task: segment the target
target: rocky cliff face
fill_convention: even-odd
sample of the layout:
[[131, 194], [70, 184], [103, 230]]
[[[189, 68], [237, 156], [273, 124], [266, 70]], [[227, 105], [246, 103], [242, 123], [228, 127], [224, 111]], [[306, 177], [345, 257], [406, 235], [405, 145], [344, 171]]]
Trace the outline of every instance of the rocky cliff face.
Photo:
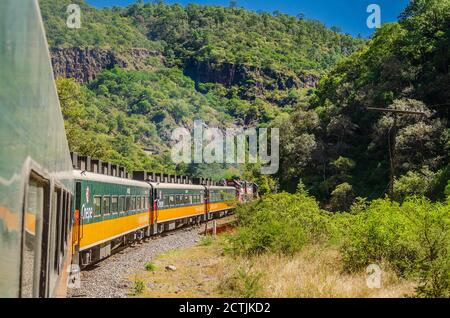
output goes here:
[[200, 62], [192, 59], [185, 64], [185, 73], [196, 81], [201, 82], [206, 82], [219, 83], [229, 87], [234, 85], [243, 86], [254, 85], [256, 90], [272, 90], [276, 89], [283, 90], [294, 88], [313, 88], [317, 86], [319, 78], [312, 74], [302, 73], [298, 75], [288, 75], [278, 71], [273, 70], [269, 68], [261, 68], [253, 66], [225, 63], [216, 63], [208, 61], [204, 61]]
[[[315, 88], [320, 78], [312, 74], [302, 73], [296, 75], [284, 73], [270, 69], [240, 64], [224, 63], [216, 63], [209, 61], [198, 61], [194, 59], [186, 62], [184, 68], [185, 74], [197, 82], [219, 83], [228, 87], [236, 85], [246, 88], [244, 98], [261, 95], [266, 90], [285, 90], [293, 88]], [[154, 57], [161, 65], [165, 64], [165, 60], [161, 53], [144, 49], [133, 49], [119, 53], [107, 49], [87, 48], [52, 48], [51, 53], [55, 77], [61, 77], [74, 78], [81, 83], [86, 83], [96, 78], [97, 74], [106, 69], [110, 69], [117, 65], [128, 70], [147, 70], [152, 68], [147, 62], [149, 58]]]
[[133, 49], [119, 54], [110, 50], [93, 48], [52, 48], [51, 53], [52, 62], [55, 77], [61, 77], [74, 78], [81, 83], [86, 83], [95, 79], [97, 74], [106, 69], [110, 69], [117, 65], [125, 69], [138, 70], [145, 69], [147, 65], [145, 61], [151, 57], [157, 57], [163, 64], [164, 60], [159, 52], [150, 51], [145, 49]]

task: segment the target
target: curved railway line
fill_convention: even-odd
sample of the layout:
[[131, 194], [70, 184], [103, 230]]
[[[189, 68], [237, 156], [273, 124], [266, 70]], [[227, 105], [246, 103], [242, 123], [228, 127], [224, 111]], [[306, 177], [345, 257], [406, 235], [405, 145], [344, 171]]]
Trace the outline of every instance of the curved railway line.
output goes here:
[[[205, 233], [205, 223], [171, 231], [133, 245], [119, 249], [111, 256], [101, 261], [82, 270], [80, 274], [80, 283], [79, 288], [68, 289], [68, 297], [75, 298], [125, 298], [132, 295], [133, 279], [133, 274], [138, 271], [142, 270], [147, 262], [151, 262], [154, 258], [161, 254], [177, 249], [191, 247], [197, 245]], [[233, 214], [217, 220], [217, 231], [218, 233], [230, 228], [237, 218]], [[208, 222], [208, 234], [212, 233], [212, 226], [213, 222]]]

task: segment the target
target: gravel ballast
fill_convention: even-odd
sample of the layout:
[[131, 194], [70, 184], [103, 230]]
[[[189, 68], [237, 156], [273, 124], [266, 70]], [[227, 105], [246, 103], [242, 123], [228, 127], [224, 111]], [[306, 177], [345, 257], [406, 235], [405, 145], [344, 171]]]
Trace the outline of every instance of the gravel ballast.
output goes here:
[[160, 236], [133, 247], [128, 247], [93, 266], [81, 272], [81, 285], [79, 289], [68, 289], [68, 297], [108, 298], [124, 298], [129, 296], [131, 288], [133, 284], [130, 280], [130, 275], [137, 271], [144, 269], [145, 263], [150, 262], [154, 257], [172, 250], [182, 248], [194, 246], [199, 242], [201, 227], [197, 226], [169, 233], [165, 236]]

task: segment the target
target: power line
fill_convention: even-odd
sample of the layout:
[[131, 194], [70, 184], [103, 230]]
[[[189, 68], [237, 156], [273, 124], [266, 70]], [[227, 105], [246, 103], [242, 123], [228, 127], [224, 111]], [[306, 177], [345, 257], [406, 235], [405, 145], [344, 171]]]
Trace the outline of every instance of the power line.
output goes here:
[[417, 111], [413, 111], [396, 109], [378, 108], [370, 107], [368, 107], [365, 109], [373, 111], [386, 112], [400, 114], [406, 114], [421, 115], [426, 116], [427, 114], [423, 112]]

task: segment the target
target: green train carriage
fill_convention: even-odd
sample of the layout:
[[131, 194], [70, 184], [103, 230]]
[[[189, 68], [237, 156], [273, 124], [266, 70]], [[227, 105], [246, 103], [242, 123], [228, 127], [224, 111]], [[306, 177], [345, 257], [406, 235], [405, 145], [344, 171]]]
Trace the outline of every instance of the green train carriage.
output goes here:
[[71, 235], [74, 187], [69, 151], [48, 48], [39, 8], [37, 1], [1, 0], [0, 5], [0, 202], [0, 297], [65, 297], [68, 275], [67, 270], [71, 261]]
[[236, 193], [236, 189], [232, 187], [225, 187], [139, 181], [103, 174], [74, 170], [74, 177], [76, 184], [76, 221], [74, 227], [74, 262], [84, 267], [109, 256], [117, 248], [147, 237], [188, 225], [195, 224], [226, 215], [234, 208], [233, 204]]
[[78, 222], [75, 226], [74, 259], [79, 259], [79, 263], [82, 267], [109, 256], [114, 249], [137, 239], [143, 238], [149, 226], [151, 217], [152, 187], [148, 183], [84, 171], [75, 170], [74, 175], [77, 194], [75, 208]]

